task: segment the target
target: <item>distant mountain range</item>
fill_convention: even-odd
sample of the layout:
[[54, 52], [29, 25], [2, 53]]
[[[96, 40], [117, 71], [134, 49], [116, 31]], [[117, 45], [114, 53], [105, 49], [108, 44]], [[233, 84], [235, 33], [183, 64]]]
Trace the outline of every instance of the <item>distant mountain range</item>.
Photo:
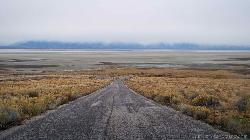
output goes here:
[[224, 45], [201, 45], [189, 43], [176, 43], [172, 44], [166, 43], [160, 43], [150, 44], [146, 45], [137, 43], [104, 43], [100, 42], [92, 43], [73, 43], [65, 42], [45, 41], [29, 41], [27, 42], [17, 43], [10, 45], [4, 46], [0, 46], [0, 49], [163, 49], [184, 50], [250, 50], [250, 46], [244, 46]]

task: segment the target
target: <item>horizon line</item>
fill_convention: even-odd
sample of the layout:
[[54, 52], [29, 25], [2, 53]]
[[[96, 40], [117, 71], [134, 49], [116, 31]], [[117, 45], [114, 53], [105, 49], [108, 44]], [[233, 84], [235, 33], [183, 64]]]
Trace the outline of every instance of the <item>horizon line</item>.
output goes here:
[[202, 43], [186, 41], [174, 41], [176, 42], [168, 41], [162, 41], [148, 42], [132, 41], [98, 41], [71, 41], [53, 40], [25, 40], [21, 41], [17, 41], [12, 43], [0, 43], [0, 46], [12, 46], [16, 44], [19, 44], [31, 42], [43, 42], [60, 43], [74, 43], [81, 44], [88, 43], [92, 44], [96, 43], [107, 44], [136, 44], [145, 46], [149, 45], [164, 44], [172, 45], [181, 44], [187, 44], [203, 46], [233, 46], [250, 47], [250, 44], [243, 44], [245, 43], [240, 44], [236, 44], [230, 43], [232, 44], [220, 43]]

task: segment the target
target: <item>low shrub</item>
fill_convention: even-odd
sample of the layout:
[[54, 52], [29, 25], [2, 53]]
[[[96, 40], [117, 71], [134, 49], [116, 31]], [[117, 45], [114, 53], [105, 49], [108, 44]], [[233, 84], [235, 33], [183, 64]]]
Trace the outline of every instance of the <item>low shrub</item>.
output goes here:
[[11, 91], [7, 91], [5, 92], [3, 93], [5, 94], [0, 94], [0, 99], [10, 99], [14, 96], [16, 95]]
[[200, 95], [196, 92], [190, 92], [188, 98], [190, 100], [192, 100], [198, 96]]
[[33, 98], [31, 99], [25, 99], [19, 103], [19, 107], [20, 111], [22, 113], [22, 117], [23, 115], [25, 119], [26, 118], [37, 115], [45, 111], [46, 110], [46, 106], [42, 100], [38, 100]]
[[25, 93], [27, 96], [33, 98], [34, 97], [38, 97], [39, 95], [39, 93], [35, 91], [29, 91]]
[[240, 98], [236, 103], [237, 104], [235, 104], [239, 112], [245, 112], [246, 114], [247, 109], [250, 109], [250, 96], [244, 96]]
[[166, 102], [169, 102], [169, 98], [165, 96], [160, 95], [156, 95], [154, 98], [155, 101], [159, 103], [164, 105]]
[[184, 114], [191, 116], [192, 116], [196, 119], [201, 120], [206, 120], [211, 113], [211, 111], [206, 107], [195, 106], [195, 107], [190, 105], [182, 104], [178, 106], [178, 110]]
[[220, 103], [218, 99], [218, 98], [215, 97], [210, 95], [200, 95], [196, 97], [192, 100], [192, 104], [196, 106], [202, 106], [211, 107], [215, 107], [219, 105], [220, 105]]
[[[154, 100], [154, 99], [156, 96], [156, 94], [143, 94], [148, 98]], [[140, 91], [139, 92], [140, 94]]]
[[226, 119], [223, 121], [225, 128], [231, 132], [233, 132], [237, 134], [241, 134], [239, 133], [242, 132], [242, 120], [239, 118], [235, 117], [231, 117], [227, 119]]
[[192, 107], [189, 105], [184, 104], [180, 104], [178, 107], [178, 110], [184, 114], [191, 116], [192, 116]]
[[211, 112], [208, 108], [204, 107], [196, 106], [198, 107], [192, 107], [193, 117], [196, 119], [200, 120], [204, 120], [208, 118], [208, 117], [211, 113]]
[[65, 93], [66, 101], [66, 102], [75, 100], [77, 97], [77, 96], [71, 93], [67, 93], [66, 95]]
[[154, 99], [155, 101], [164, 105], [173, 105], [179, 103], [179, 100], [173, 96], [171, 95], [158, 95], [154, 96]]
[[9, 107], [3, 106], [1, 107], [0, 108], [0, 130], [2, 129], [6, 129], [4, 128], [8, 127], [9, 124], [13, 123], [17, 123], [20, 119], [20, 115], [16, 110]]
[[174, 96], [170, 99], [172, 100], [170, 101], [173, 106], [176, 106], [182, 102], [180, 98], [176, 96]]

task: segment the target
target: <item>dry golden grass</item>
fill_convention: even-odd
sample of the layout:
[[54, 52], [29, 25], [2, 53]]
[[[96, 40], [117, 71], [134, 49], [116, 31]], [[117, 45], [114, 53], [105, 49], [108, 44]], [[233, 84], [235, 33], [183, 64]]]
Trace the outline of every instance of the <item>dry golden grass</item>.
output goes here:
[[80, 71], [80, 73], [86, 74], [108, 76], [114, 76], [112, 77], [121, 76], [135, 76], [154, 77], [162, 77], [183, 78], [187, 77], [206, 78], [206, 77], [220, 79], [230, 79], [235, 78], [239, 79], [240, 78], [250, 78], [250, 75], [242, 75], [235, 73], [233, 73], [227, 70], [222, 70], [206, 69], [208, 70], [202, 69], [185, 69], [165, 68], [137, 68], [133, 67], [127, 68], [119, 68], [113, 67], [115, 68], [109, 68], [97, 70], [90, 70]]
[[208, 70], [179, 70], [175, 69], [163, 70], [168, 73], [165, 73], [160, 76], [158, 70], [154, 76], [151, 68], [148, 74], [146, 71], [143, 75], [132, 76], [127, 82], [129, 87], [141, 94], [162, 104], [171, 106], [175, 109], [180, 111], [197, 119], [205, 121], [222, 129], [232, 133], [241, 135], [245, 134], [250, 135], [250, 80], [243, 76], [223, 70], [214, 71]]
[[8, 80], [4, 80], [0, 81], [0, 128], [3, 129], [14, 123], [20, 122], [20, 121], [42, 113], [43, 112], [49, 109], [53, 109], [58, 106], [67, 102], [75, 99], [79, 97], [93, 92], [103, 87], [108, 84], [111, 80], [98, 80], [93, 76], [78, 74], [71, 75], [67, 74], [48, 74], [50, 75], [30, 76], [18, 76], [14, 79], [13, 77]]
[[52, 109], [59, 105], [67, 102], [81, 96], [92, 92], [108, 84], [111, 80], [104, 80], [108, 77], [126, 76], [130, 77], [127, 83], [129, 87], [141, 94], [162, 104], [171, 106], [175, 109], [180, 111], [197, 119], [203, 120], [222, 129], [235, 134], [250, 134], [250, 76], [233, 73], [227, 70], [203, 70], [181, 69], [155, 68], [111, 68], [107, 69], [78, 71], [70, 72], [44, 73], [37, 75], [0, 75], [0, 120], [2, 129], [8, 125], [41, 113], [48, 109]]

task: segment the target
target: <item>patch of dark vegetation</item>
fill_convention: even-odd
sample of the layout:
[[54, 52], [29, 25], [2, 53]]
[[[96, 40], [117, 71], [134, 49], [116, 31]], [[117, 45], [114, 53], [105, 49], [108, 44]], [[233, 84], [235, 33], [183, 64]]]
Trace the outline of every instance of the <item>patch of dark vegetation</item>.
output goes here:
[[187, 64], [185, 65], [191, 69], [205, 69], [210, 70], [213, 69], [211, 70], [218, 69], [224, 69], [222, 68], [226, 69], [225, 68], [222, 64], [213, 64], [207, 63], [204, 63], [200, 64]]
[[230, 71], [240, 74], [246, 75], [250, 75], [250, 69], [234, 69]]
[[6, 60], [0, 60], [0, 62], [29, 62], [34, 61], [38, 61], [40, 60], [30, 59], [10, 59]]
[[35, 91], [28, 91], [27, 93], [26, 91], [26, 95], [29, 97], [33, 98], [34, 97], [38, 97], [39, 95], [39, 93]]
[[192, 99], [192, 104], [195, 106], [202, 106], [211, 107], [215, 107], [220, 105], [219, 99], [213, 96], [209, 95], [200, 95], [196, 96], [196, 97]]
[[229, 58], [230, 60], [239, 61], [250, 61], [250, 57], [247, 57], [243, 58]]
[[99, 62], [101, 66], [102, 65], [116, 65], [116, 63], [110, 62]]
[[13, 109], [9, 107], [0, 107], [0, 130], [3, 130], [9, 127], [19, 123], [20, 121], [20, 116], [19, 112], [14, 109]]
[[231, 61], [233, 60], [225, 59], [216, 59], [214, 60], [211, 61]]
[[250, 68], [250, 65], [248, 64], [238, 64], [226, 63], [227, 64], [222, 64], [220, 65], [228, 66], [241, 67]]
[[250, 57], [245, 57], [241, 58], [235, 58], [221, 59], [216, 59], [212, 61], [250, 61]]
[[35, 61], [39, 61], [37, 60], [32, 60], [18, 59], [10, 59], [6, 62], [24, 62]]
[[204, 63], [202, 64], [189, 64], [185, 65], [192, 69], [210, 69], [208, 70], [213, 69], [231, 69], [232, 67], [235, 68], [250, 68], [250, 65], [248, 64], [238, 64], [232, 63], [216, 64]]
[[29, 62], [38, 61], [49, 60], [47, 59], [8, 59], [6, 60], [0, 60], [0, 62]]
[[53, 67], [57, 67], [60, 65], [14, 65], [4, 64], [0, 64], [0, 68], [46, 68]]
[[0, 68], [0, 71], [9, 71], [9, 70], [4, 68]]
[[152, 64], [161, 65], [167, 64], [170, 65], [175, 65], [171, 63], [160, 63], [162, 62], [156, 63], [152, 62], [144, 63], [121, 63], [107, 62], [99, 62], [100, 64], [98, 65], [139, 65], [146, 64], [150, 64], [154, 65]]
[[246, 114], [247, 113], [247, 109], [250, 108], [250, 95], [246, 96], [248, 95], [246, 95], [242, 97], [236, 102], [238, 103], [235, 104], [239, 112], [244, 112]]

